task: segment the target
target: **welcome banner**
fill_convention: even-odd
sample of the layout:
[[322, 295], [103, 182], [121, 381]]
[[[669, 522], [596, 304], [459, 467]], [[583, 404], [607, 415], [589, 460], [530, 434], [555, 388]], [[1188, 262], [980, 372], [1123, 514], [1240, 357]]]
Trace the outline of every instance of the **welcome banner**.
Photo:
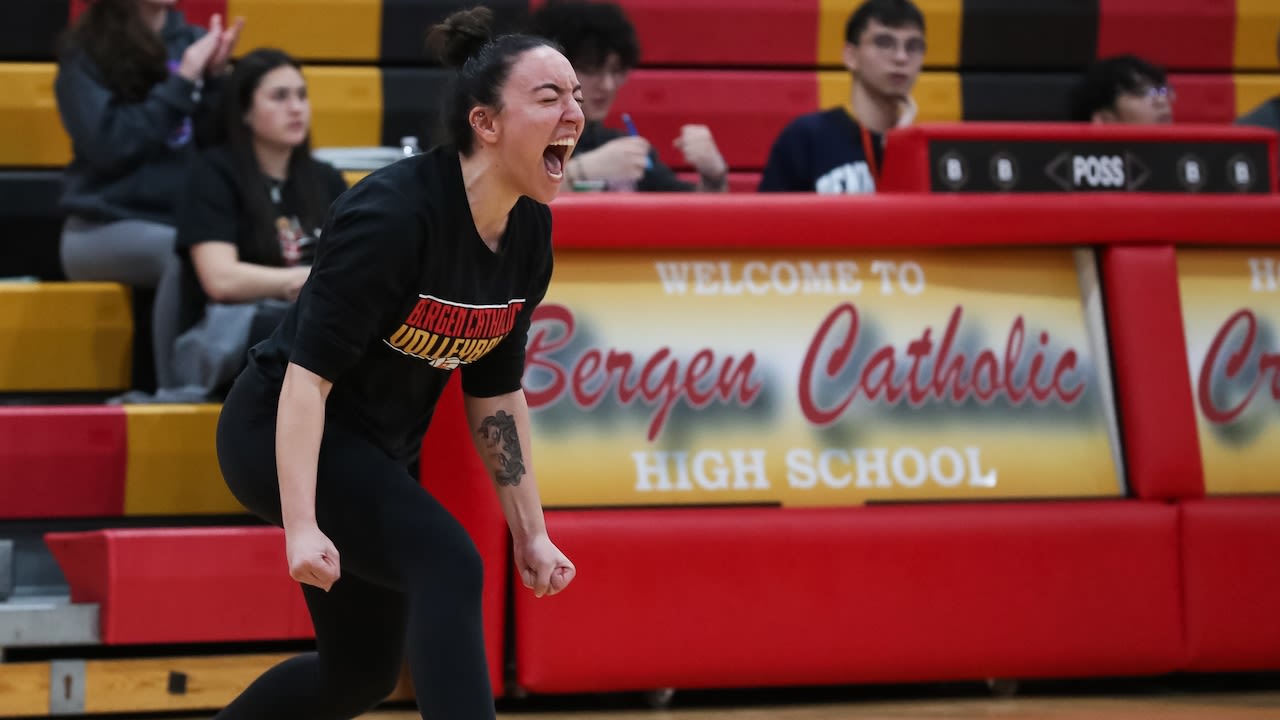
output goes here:
[[1093, 254], [1068, 248], [923, 252], [718, 252], [560, 251], [550, 294], [538, 310], [530, 333], [525, 383], [534, 425], [534, 461], [544, 502], [550, 506], [722, 504], [844, 505], [891, 501], [1120, 496], [1124, 493]]
[[1280, 269], [1276, 255], [1263, 250], [1179, 249], [1177, 255], [1179, 287], [1204, 473], [1205, 489], [1208, 494], [1269, 493], [1280, 492], [1280, 405], [1276, 402], [1280, 395]]

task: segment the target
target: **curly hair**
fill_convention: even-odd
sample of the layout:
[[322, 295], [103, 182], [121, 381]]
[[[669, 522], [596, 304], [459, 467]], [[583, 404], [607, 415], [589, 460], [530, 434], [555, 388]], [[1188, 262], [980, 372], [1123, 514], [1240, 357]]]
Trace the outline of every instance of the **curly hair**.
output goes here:
[[635, 29], [621, 7], [611, 2], [592, 2], [581, 0], [549, 0], [530, 18], [530, 32], [555, 41], [565, 49], [565, 54], [575, 67], [588, 70], [601, 68], [611, 53], [616, 53], [624, 69], [634, 68], [639, 63], [640, 47]]
[[106, 86], [121, 99], [127, 102], [135, 102], [143, 100], [153, 87], [168, 76], [166, 49], [160, 36], [146, 25], [138, 9], [138, 0], [94, 0], [63, 39], [62, 50], [66, 52], [77, 50], [83, 51], [102, 73]]

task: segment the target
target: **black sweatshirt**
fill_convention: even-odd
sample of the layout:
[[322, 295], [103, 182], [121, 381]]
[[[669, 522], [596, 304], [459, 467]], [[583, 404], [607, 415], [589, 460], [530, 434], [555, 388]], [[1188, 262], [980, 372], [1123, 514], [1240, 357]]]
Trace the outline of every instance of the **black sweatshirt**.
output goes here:
[[203, 28], [188, 25], [180, 12], [170, 11], [161, 33], [169, 58], [170, 76], [153, 87], [141, 102], [120, 102], [106, 85], [101, 71], [82, 49], [70, 49], [60, 57], [54, 86], [59, 114], [72, 142], [73, 158], [65, 171], [61, 207], [73, 215], [96, 221], [136, 219], [174, 225], [178, 195], [195, 148], [195, 134], [218, 101], [223, 78], [208, 78], [202, 91], [175, 71], [186, 49], [206, 32]]
[[372, 173], [336, 201], [321, 235], [311, 276], [277, 332], [250, 350], [250, 371], [269, 384], [263, 400], [274, 402], [289, 361], [334, 382], [327, 404], [325, 419], [361, 434], [405, 464], [416, 457], [438, 398], [455, 367], [461, 370], [462, 389], [471, 396], [492, 397], [521, 389], [530, 315], [545, 293], [553, 270], [550, 208], [525, 196], [517, 200], [496, 254], [487, 247], [476, 230], [465, 192], [457, 151], [446, 146], [395, 163]]

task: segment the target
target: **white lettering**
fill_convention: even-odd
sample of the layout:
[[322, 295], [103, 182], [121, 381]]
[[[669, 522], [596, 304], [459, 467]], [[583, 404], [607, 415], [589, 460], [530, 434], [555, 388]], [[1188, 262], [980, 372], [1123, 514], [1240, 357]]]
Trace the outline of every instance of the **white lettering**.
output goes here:
[[[774, 263], [771, 274], [771, 281], [775, 289], [780, 293], [784, 295], [792, 295], [796, 293], [799, 287], [799, 279], [797, 271], [793, 264], [786, 262]], [[782, 279], [785, 274], [787, 279]]]
[[898, 281], [904, 291], [909, 295], [918, 295], [925, 289], [925, 280], [923, 268], [917, 262], [911, 261], [904, 261], [900, 267], [898, 275]]
[[[964, 478], [966, 468], [964, 463], [964, 459], [956, 449], [946, 447], [939, 447], [930, 454], [929, 461], [929, 470], [934, 482], [944, 487], [957, 487]], [[944, 461], [949, 464], [950, 472], [944, 470]]]
[[[735, 490], [766, 490], [770, 487], [767, 477], [765, 465], [765, 449], [754, 449], [747, 451], [736, 449], [729, 451], [730, 460], [733, 466], [734, 481], [733, 486]], [[750, 482], [748, 478], [754, 477], [754, 482]]]
[[641, 452], [633, 452], [631, 455], [636, 467], [636, 474], [637, 480], [635, 488], [636, 492], [652, 492], [655, 488], [652, 480], [656, 475], [657, 481], [657, 491], [671, 491], [671, 484], [667, 469], [667, 459], [668, 453], [664, 451], [657, 451], [653, 453]]
[[1275, 292], [1277, 288], [1275, 273], [1275, 262], [1270, 258], [1250, 258], [1248, 262], [1251, 270], [1251, 289], [1255, 292]]
[[716, 266], [708, 262], [694, 262], [695, 286], [695, 293], [701, 295], [711, 295], [718, 294], [719, 288], [717, 281]]
[[1091, 187], [1123, 187], [1125, 183], [1125, 170], [1123, 158], [1119, 156], [1087, 156], [1075, 155], [1073, 159], [1073, 177], [1075, 186], [1079, 187], [1086, 184]]
[[[894, 453], [892, 461], [892, 467], [895, 478], [900, 485], [911, 488], [917, 488], [923, 485], [928, 476], [928, 468], [925, 458], [921, 452], [913, 448], [901, 448]], [[911, 462], [914, 469], [914, 474], [908, 474], [906, 468], [907, 459]]]
[[689, 263], [672, 263], [656, 262], [655, 266], [664, 288], [664, 292], [669, 295], [674, 294], [683, 295], [687, 290]]
[[860, 293], [862, 288], [862, 282], [857, 279], [858, 268], [856, 262], [848, 261], [841, 261], [836, 263], [837, 293], [842, 294], [856, 295]]
[[788, 474], [788, 483], [791, 488], [805, 490], [813, 489], [816, 485], [818, 478], [812, 463], [813, 457], [811, 452], [803, 449], [791, 449], [786, 456], [786, 462]]
[[871, 488], [873, 474], [875, 478], [874, 487], [885, 488], [891, 488], [892, 484], [889, 478], [887, 466], [887, 450], [883, 448], [875, 448], [873, 451], [875, 460], [868, 460], [868, 450], [859, 447], [854, 453], [857, 470], [857, 478], [856, 485], [860, 488]]
[[829, 449], [821, 452], [818, 459], [819, 471], [824, 483], [830, 487], [840, 489], [848, 486], [852, 480], [852, 473], [847, 473], [837, 476], [833, 474], [831, 466], [833, 460], [838, 460], [846, 465], [850, 462], [850, 456], [846, 451], [837, 449]]

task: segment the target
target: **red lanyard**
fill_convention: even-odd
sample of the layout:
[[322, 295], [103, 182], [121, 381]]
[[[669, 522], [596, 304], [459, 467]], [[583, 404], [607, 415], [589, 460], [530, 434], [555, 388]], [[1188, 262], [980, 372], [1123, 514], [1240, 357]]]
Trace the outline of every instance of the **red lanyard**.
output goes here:
[[863, 126], [859, 124], [862, 145], [867, 164], [874, 181], [879, 187], [879, 173], [878, 164], [875, 157], [873, 143], [870, 132]]

